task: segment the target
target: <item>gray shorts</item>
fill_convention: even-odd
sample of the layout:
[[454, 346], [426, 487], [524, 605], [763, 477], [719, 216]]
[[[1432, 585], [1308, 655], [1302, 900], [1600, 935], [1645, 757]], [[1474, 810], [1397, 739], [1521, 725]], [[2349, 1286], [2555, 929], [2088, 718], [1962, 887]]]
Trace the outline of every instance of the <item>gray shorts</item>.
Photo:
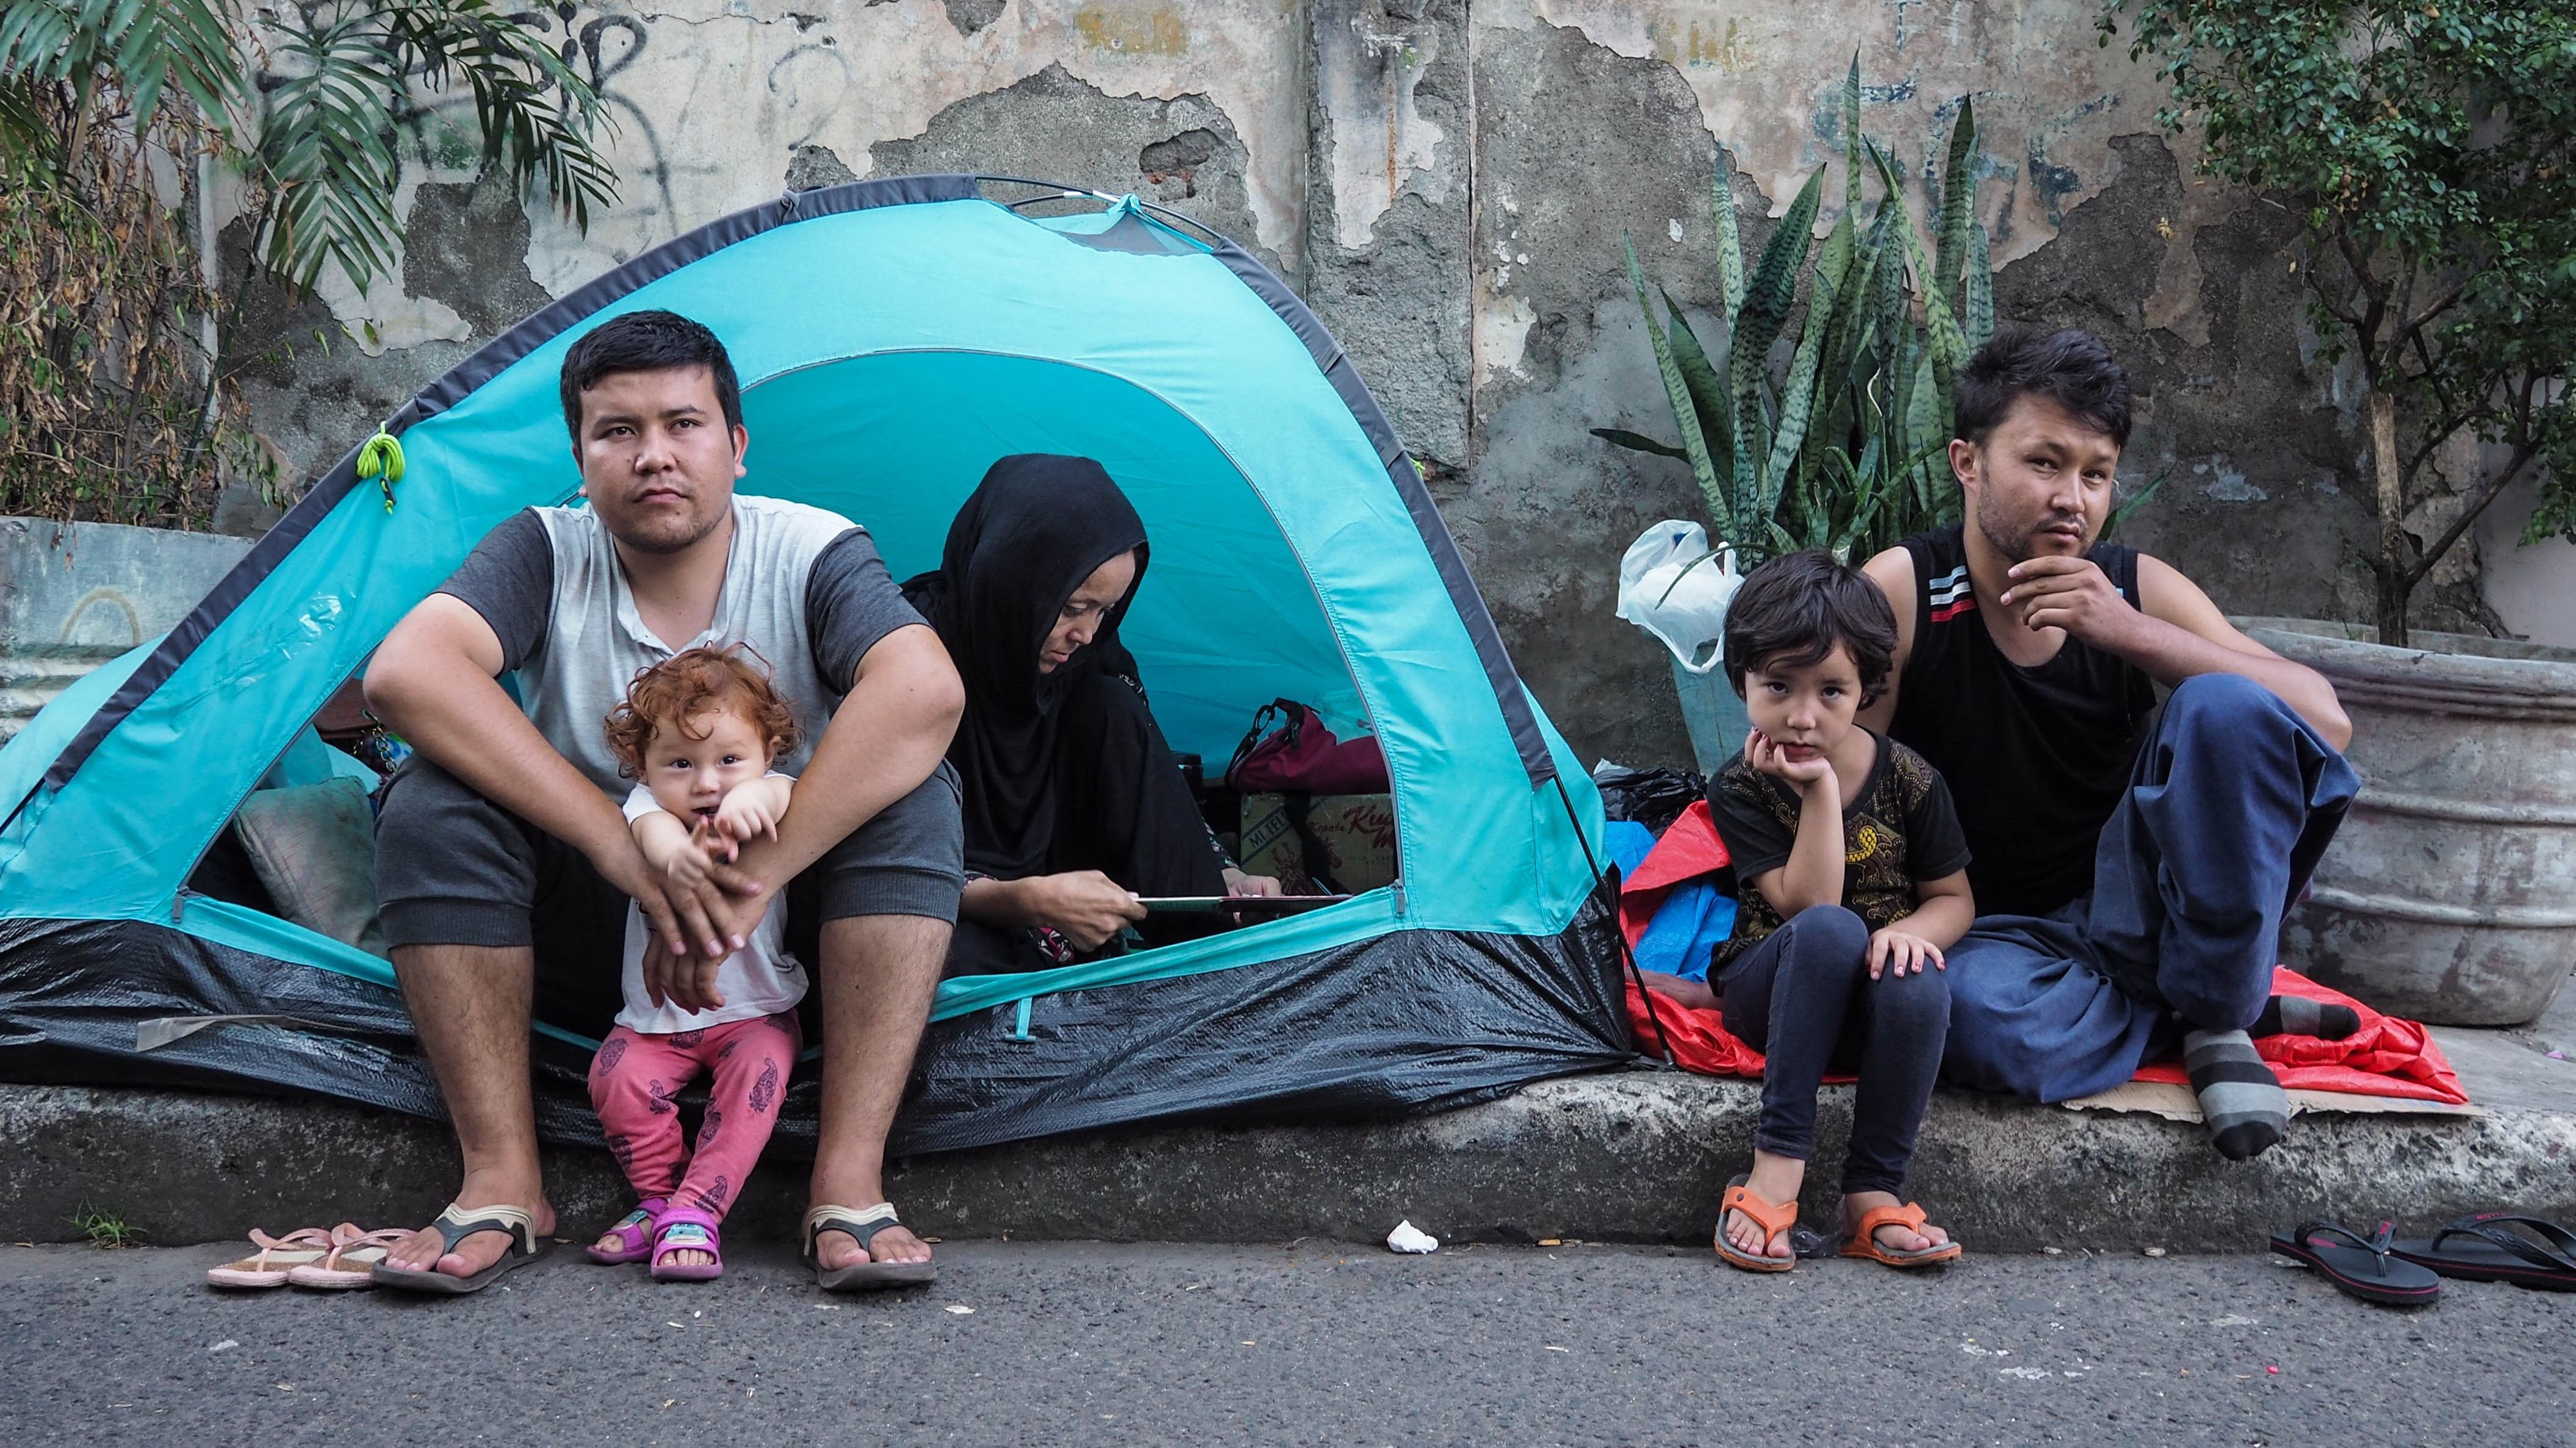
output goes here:
[[[539, 1018], [561, 1022], [614, 1015], [617, 1008], [628, 898], [600, 876], [584, 854], [489, 800], [434, 764], [416, 756], [393, 778], [376, 821], [378, 904], [387, 945], [535, 946], [539, 959]], [[912, 914], [954, 923], [964, 882], [959, 783], [944, 760], [932, 777], [836, 845], [789, 886], [787, 944], [804, 959], [813, 961], [821, 922], [857, 916]]]

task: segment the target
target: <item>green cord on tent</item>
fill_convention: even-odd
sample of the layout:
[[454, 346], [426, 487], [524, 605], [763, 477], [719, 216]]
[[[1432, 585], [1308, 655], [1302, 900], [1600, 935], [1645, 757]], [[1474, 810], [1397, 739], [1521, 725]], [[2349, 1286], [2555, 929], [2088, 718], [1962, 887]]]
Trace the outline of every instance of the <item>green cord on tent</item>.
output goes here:
[[397, 438], [381, 428], [359, 448], [355, 471], [359, 478], [379, 481], [385, 510], [390, 514], [395, 508], [394, 484], [402, 478], [406, 467], [403, 449]]

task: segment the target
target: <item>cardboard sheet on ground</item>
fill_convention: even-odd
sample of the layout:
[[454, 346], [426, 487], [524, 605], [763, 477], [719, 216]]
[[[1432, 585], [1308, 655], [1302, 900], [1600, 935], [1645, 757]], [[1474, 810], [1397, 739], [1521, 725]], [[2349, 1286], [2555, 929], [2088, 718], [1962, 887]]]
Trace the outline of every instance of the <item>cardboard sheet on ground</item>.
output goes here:
[[[2254, 1043], [2291, 1095], [2293, 1111], [2476, 1113], [2455, 1073], [2423, 1024], [2384, 1015], [2366, 1004], [2281, 967], [2276, 970], [2273, 992], [2352, 1006], [2361, 1018], [2361, 1028], [2343, 1041], [2283, 1035], [2260, 1038]], [[1667, 1041], [1678, 1065], [1697, 1074], [1759, 1078], [1763, 1055], [1725, 1030], [1719, 1011], [1690, 1009], [1658, 991], [1650, 1014], [1646, 997], [1632, 979], [1625, 990], [1635, 1040], [1649, 1053]], [[1684, 880], [1726, 868], [1725, 849], [1712, 828], [1692, 827], [1687, 813], [1622, 885], [1618, 923], [1633, 948], [1669, 891]], [[2201, 1119], [2181, 1062], [2175, 1059], [2143, 1064], [2132, 1081], [2109, 1092], [2064, 1104], [2071, 1108], [2154, 1112], [2180, 1121]]]
[[[2108, 1091], [2060, 1103], [2067, 1109], [2154, 1114], [2177, 1122], [2199, 1123], [2205, 1118], [2187, 1084], [2134, 1079]], [[2454, 1103], [2386, 1095], [2322, 1090], [2292, 1089], [2287, 1091], [2292, 1116], [2313, 1112], [2348, 1114], [2417, 1114], [2483, 1116], [2484, 1110], [2472, 1103]]]

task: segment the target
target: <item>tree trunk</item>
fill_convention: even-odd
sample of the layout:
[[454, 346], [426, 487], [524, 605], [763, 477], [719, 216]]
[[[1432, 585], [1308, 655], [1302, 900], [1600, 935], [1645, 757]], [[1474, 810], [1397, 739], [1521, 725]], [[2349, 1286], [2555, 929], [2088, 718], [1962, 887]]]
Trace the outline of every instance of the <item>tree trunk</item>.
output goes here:
[[2387, 391], [2374, 390], [2369, 397], [2369, 415], [2379, 528], [2379, 545], [2376, 563], [2379, 643], [2402, 648], [2408, 643], [2408, 608], [2412, 587], [2408, 576], [2402, 480], [2397, 450], [2395, 400]]

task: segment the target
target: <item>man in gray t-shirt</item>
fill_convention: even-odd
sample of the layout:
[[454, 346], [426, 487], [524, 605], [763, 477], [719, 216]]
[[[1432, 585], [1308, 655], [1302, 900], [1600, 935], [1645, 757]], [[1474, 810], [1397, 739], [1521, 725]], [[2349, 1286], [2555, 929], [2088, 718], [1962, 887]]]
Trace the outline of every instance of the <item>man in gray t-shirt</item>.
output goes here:
[[[720, 342], [701, 325], [662, 311], [612, 318], [574, 344], [564, 363], [563, 400], [588, 507], [529, 509], [498, 526], [458, 571], [389, 635], [366, 673], [369, 706], [418, 751], [390, 788], [378, 821], [378, 900], [397, 975], [458, 1135], [466, 1176], [448, 1213], [387, 1255], [386, 1285], [471, 1291], [536, 1254], [557, 1226], [539, 1175], [527, 1041], [530, 1016], [599, 1035], [617, 1007], [625, 905], [634, 900], [655, 930], [644, 966], [648, 994], [691, 1010], [714, 1006], [718, 966], [758, 923], [775, 891], [788, 890], [789, 938], [816, 969], [824, 1061], [809, 1243], [827, 1287], [929, 1280], [931, 1251], [883, 1205], [882, 1148], [935, 992], [963, 881], [957, 783], [943, 760], [964, 699], [945, 649], [902, 598], [864, 531], [821, 509], [734, 493], [747, 443], [736, 380]], [[601, 727], [638, 669], [697, 644], [741, 642], [763, 657], [809, 743], [778, 766], [801, 780], [775, 840], [756, 841], [704, 882], [665, 877], [645, 862], [616, 803], [628, 790]]]

